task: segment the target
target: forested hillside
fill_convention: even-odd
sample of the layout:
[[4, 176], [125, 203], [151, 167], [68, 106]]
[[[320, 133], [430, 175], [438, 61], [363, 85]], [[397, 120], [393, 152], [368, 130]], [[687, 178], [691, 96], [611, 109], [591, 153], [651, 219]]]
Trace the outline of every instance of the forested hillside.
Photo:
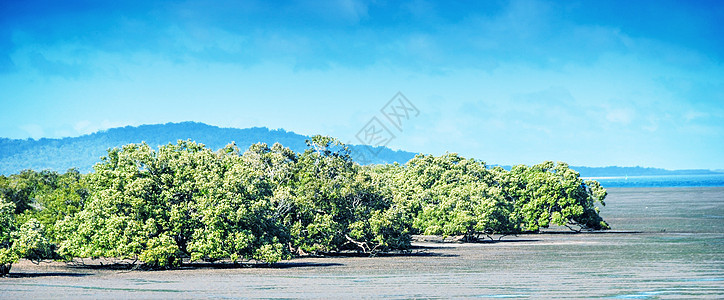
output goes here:
[[[108, 149], [132, 143], [144, 142], [153, 147], [174, 143], [178, 140], [193, 140], [204, 144], [211, 149], [220, 149], [233, 141], [242, 149], [259, 142], [271, 145], [278, 142], [296, 152], [303, 152], [306, 147], [305, 141], [310, 137], [283, 130], [273, 130], [263, 127], [258, 127], [243, 129], [218, 127], [196, 122], [183, 122], [151, 125], [131, 126], [110, 129], [82, 136], [57, 139], [28, 139], [24, 140], [0, 138], [0, 174], [10, 175], [25, 169], [42, 170], [48, 169], [61, 172], [71, 168], [76, 168], [83, 173], [90, 172], [94, 164], [98, 162], [100, 157], [105, 155]], [[415, 153], [400, 151], [394, 151], [388, 148], [374, 149], [377, 154], [365, 156], [364, 162], [370, 164], [391, 163], [395, 162], [404, 163], [413, 157]], [[354, 160], [360, 162], [359, 153], [366, 150], [361, 146], [350, 146]]]
[[[257, 127], [244, 129], [219, 127], [195, 122], [184, 122], [114, 128], [78, 137], [70, 137], [59, 139], [42, 138], [38, 140], [30, 139], [21, 140], [17, 139], [0, 138], [0, 174], [9, 175], [27, 169], [63, 172], [73, 167], [83, 173], [90, 172], [94, 164], [112, 148], [132, 143], [145, 142], [153, 148], [171, 143], [175, 144], [179, 140], [191, 140], [202, 143], [211, 149], [220, 149], [233, 141], [239, 147], [244, 149], [253, 144], [262, 142], [270, 145], [281, 143], [295, 152], [303, 152], [306, 148], [305, 141], [310, 137], [281, 129], [273, 130], [263, 127]], [[595, 167], [571, 166], [584, 177], [607, 177], [630, 176], [711, 174], [718, 173], [710, 170], [667, 170], [658, 168], [634, 167]], [[416, 153], [403, 151], [394, 151], [388, 148], [373, 148], [374, 155], [365, 146], [355, 145], [348, 145], [353, 160], [361, 164], [381, 164], [397, 162], [403, 164], [413, 158]], [[509, 171], [512, 166], [501, 166]]]

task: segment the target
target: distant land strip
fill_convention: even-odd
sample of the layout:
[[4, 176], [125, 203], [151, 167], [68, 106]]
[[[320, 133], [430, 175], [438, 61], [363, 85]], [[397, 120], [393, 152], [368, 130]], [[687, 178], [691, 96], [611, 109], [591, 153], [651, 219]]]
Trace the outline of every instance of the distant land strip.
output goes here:
[[[25, 169], [58, 171], [63, 172], [70, 168], [75, 168], [84, 173], [92, 171], [92, 166], [100, 161], [100, 157], [105, 156], [108, 149], [131, 143], [145, 142], [154, 147], [188, 139], [202, 143], [213, 149], [219, 149], [233, 141], [243, 150], [253, 144], [261, 142], [270, 145], [278, 142], [296, 152], [303, 152], [306, 147], [307, 136], [280, 129], [275, 130], [264, 127], [256, 127], [243, 129], [219, 127], [197, 122], [174, 123], [119, 127], [80, 136], [55, 139], [42, 138], [37, 140], [33, 139], [18, 139], [0, 138], [0, 174], [5, 175], [17, 173]], [[571, 166], [584, 177], [607, 177], [669, 175], [700, 175], [724, 173], [721, 169], [716, 171], [702, 169], [690, 170], [671, 170], [643, 167], [621, 167], [617, 166], [599, 167]], [[363, 164], [405, 163], [418, 153], [379, 147], [374, 149], [375, 155], [367, 155], [363, 158], [358, 154], [368, 150], [362, 145], [350, 145], [352, 159]], [[511, 166], [501, 166], [509, 170]]]

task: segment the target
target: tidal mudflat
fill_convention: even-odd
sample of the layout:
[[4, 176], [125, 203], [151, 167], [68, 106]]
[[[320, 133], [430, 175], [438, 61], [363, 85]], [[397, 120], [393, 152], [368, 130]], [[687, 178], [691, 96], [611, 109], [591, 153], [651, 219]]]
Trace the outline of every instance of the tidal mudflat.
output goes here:
[[277, 264], [273, 267], [243, 267], [228, 265], [201, 265], [166, 271], [130, 271], [90, 261], [85, 267], [58, 262], [35, 264], [24, 260], [14, 265], [10, 277], [0, 279], [0, 298], [16, 299], [35, 298], [338, 298], [346, 297], [429, 298], [468, 297], [497, 298], [544, 298], [563, 297], [586, 298], [724, 298], [724, 187], [699, 187], [695, 188], [626, 188], [610, 189], [606, 207], [600, 212], [613, 228], [610, 232], [573, 234], [566, 232], [554, 232], [506, 237], [499, 243], [442, 243], [418, 242], [412, 254], [375, 257], [349, 257], [301, 258]]

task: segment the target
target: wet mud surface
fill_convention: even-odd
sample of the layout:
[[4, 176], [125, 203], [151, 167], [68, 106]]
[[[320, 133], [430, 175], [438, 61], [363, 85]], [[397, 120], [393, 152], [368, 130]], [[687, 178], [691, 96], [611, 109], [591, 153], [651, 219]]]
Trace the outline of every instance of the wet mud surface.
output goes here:
[[76, 265], [59, 262], [34, 264], [24, 260], [13, 265], [10, 277], [0, 279], [0, 298], [8, 299], [81, 298], [190, 298], [443, 298], [688, 298], [724, 298], [724, 188], [623, 188], [610, 190], [607, 205], [600, 213], [615, 229], [604, 233], [585, 233], [577, 234], [556, 232], [505, 237], [498, 243], [460, 243], [418, 242], [410, 255], [389, 255], [377, 257], [342, 256], [294, 259], [270, 267], [264, 266], [221, 264], [194, 264], [177, 270], [157, 271], [129, 270], [126, 266], [109, 261], [85, 261], [86, 265]]

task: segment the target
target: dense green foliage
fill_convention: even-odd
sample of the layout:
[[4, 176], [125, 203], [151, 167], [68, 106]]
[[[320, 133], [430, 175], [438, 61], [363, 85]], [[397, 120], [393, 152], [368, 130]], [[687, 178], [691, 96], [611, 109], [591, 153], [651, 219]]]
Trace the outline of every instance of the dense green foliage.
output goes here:
[[593, 230], [608, 229], [608, 225], [599, 217], [595, 203], [600, 202], [603, 206], [606, 192], [596, 181], [583, 182], [578, 173], [570, 169], [567, 164], [547, 162], [530, 167], [519, 165], [507, 171], [499, 167], [489, 169], [483, 162], [463, 158], [455, 154], [449, 154], [439, 157], [418, 155], [404, 166], [394, 165], [382, 167], [381, 172], [386, 177], [387, 183], [394, 191], [394, 201], [407, 210], [412, 219], [412, 228], [415, 233], [442, 235], [462, 235], [468, 240], [476, 239], [479, 234], [512, 234], [526, 232], [534, 232], [551, 225], [568, 226]]
[[287, 257], [282, 241], [283, 235], [266, 198], [270, 193], [268, 179], [258, 175], [237, 155], [223, 153], [218, 155], [202, 145], [191, 142], [180, 142], [176, 144], [162, 147], [156, 152], [145, 144], [132, 144], [110, 151], [88, 180], [94, 188], [90, 199], [81, 212], [58, 223], [58, 230], [62, 238], [59, 250], [61, 255], [71, 257], [107, 257], [138, 258], [150, 265], [166, 267], [177, 266], [184, 255], [196, 259], [215, 260], [225, 258], [251, 258], [273, 262]]
[[139, 260], [151, 267], [177, 267], [184, 261], [255, 261], [272, 263], [298, 255], [351, 251], [368, 253], [410, 249], [411, 234], [462, 235], [467, 240], [475, 240], [481, 235], [533, 232], [554, 225], [593, 230], [607, 229], [608, 225], [598, 215], [597, 201], [602, 204], [607, 192], [595, 181], [583, 182], [578, 174], [563, 163], [546, 162], [535, 166], [515, 166], [509, 172], [500, 167], [490, 168], [482, 162], [450, 154], [437, 157], [419, 155], [405, 164], [362, 166], [352, 161], [349, 148], [330, 137], [316, 136], [307, 141], [307, 149], [300, 154], [280, 145], [255, 144], [242, 153], [233, 143], [217, 151], [191, 141], [181, 141], [154, 149], [145, 143], [111, 149], [94, 168], [94, 172], [84, 175], [72, 169], [65, 173], [24, 171], [8, 177], [0, 176], [0, 264], [6, 269], [19, 258], [33, 259], [89, 257], [109, 257]]
[[15, 204], [0, 197], [0, 276], [6, 275], [9, 271], [12, 264], [20, 258], [24, 258], [37, 261], [54, 257], [54, 248], [48, 239], [44, 227], [40, 222], [33, 218], [29, 219], [18, 228], [14, 212], [15, 208]]
[[55, 223], [66, 216], [75, 214], [82, 207], [82, 203], [87, 196], [87, 192], [83, 175], [72, 169], [62, 175], [49, 171], [36, 172], [28, 170], [6, 177], [0, 175], [0, 275], [6, 274], [9, 270], [11, 264], [21, 257], [33, 260], [56, 258], [55, 245], [58, 241], [54, 229]]
[[14, 216], [15, 204], [0, 197], [0, 276], [6, 275], [9, 272], [11, 264], [18, 260], [18, 253], [12, 249], [13, 241], [12, 236], [16, 229]]
[[404, 225], [396, 221], [397, 209], [389, 198], [380, 193], [371, 176], [362, 167], [353, 163], [349, 155], [349, 151], [338, 142], [326, 137], [316, 136], [310, 142], [310, 148], [298, 156], [296, 164], [296, 175], [277, 199], [290, 196], [291, 202], [279, 204], [286, 206], [284, 222], [291, 230], [293, 247], [305, 252], [323, 252], [356, 249], [367, 252], [381, 250], [404, 249], [409, 247], [409, 236]]
[[315, 137], [310, 142], [310, 149], [299, 155], [277, 143], [270, 148], [264, 144], [256, 144], [242, 155], [234, 145], [215, 153], [202, 145], [190, 141], [161, 147], [157, 152], [145, 144], [132, 144], [111, 151], [87, 178], [94, 191], [83, 210], [58, 222], [56, 227], [60, 237], [59, 252], [64, 257], [108, 257], [137, 258], [152, 266], [167, 267], [177, 266], [184, 259], [212, 261], [223, 259], [274, 262], [291, 257], [291, 253], [313, 253], [337, 251], [353, 248], [367, 251], [406, 248], [409, 244], [409, 236], [402, 230], [389, 230], [395, 223], [386, 219], [395, 215], [387, 212], [392, 202], [377, 194], [359, 165], [353, 163], [346, 149], [329, 138]]
[[601, 187], [596, 181], [588, 181], [584, 182], [576, 171], [572, 170], [564, 163], [545, 162], [531, 167], [521, 165], [515, 167], [501, 179], [501, 184], [507, 196], [513, 201], [516, 213], [522, 220], [520, 231], [534, 231], [554, 225], [565, 226], [572, 225], [584, 229], [600, 230], [609, 228], [608, 224], [604, 222], [598, 213], [598, 209], [594, 206], [596, 202], [605, 205], [606, 190]]

